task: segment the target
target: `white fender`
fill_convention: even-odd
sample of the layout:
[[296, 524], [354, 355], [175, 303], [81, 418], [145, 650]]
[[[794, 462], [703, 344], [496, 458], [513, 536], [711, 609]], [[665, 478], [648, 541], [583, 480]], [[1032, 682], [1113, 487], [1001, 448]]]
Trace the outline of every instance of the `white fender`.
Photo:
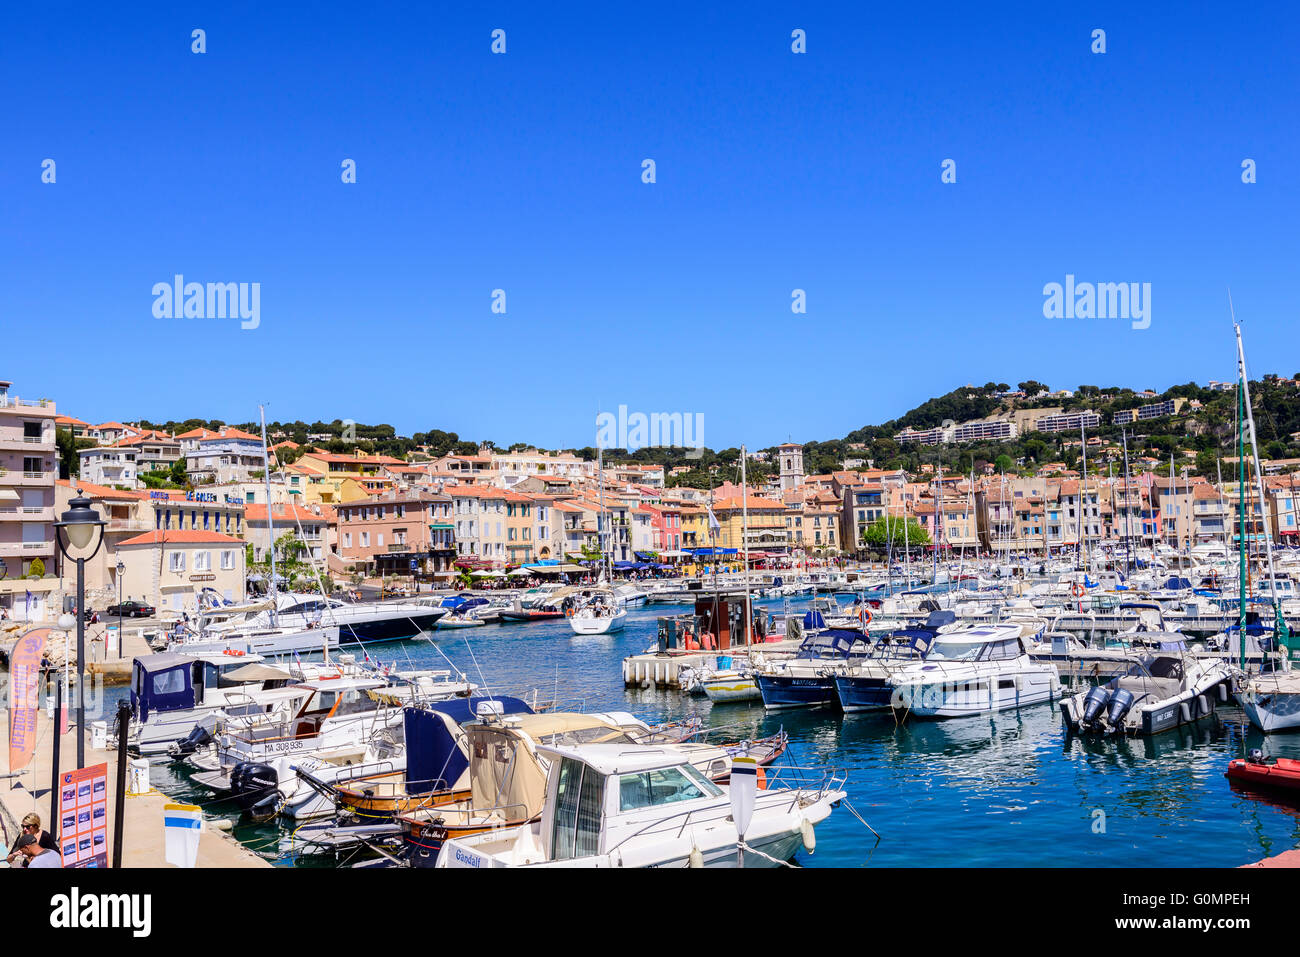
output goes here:
[[809, 820], [805, 818], [801, 824], [801, 832], [803, 845], [809, 854], [814, 853], [816, 844], [815, 832], [813, 823]]

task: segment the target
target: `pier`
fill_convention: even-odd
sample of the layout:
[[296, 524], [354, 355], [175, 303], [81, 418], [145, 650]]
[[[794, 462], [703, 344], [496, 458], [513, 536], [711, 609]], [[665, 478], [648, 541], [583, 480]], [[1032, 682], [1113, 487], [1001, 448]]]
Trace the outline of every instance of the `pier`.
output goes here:
[[[8, 748], [0, 749], [0, 826], [7, 851], [20, 832], [20, 821], [28, 812], [40, 815], [42, 829], [57, 835], [59, 822], [51, 820], [51, 786], [53, 775], [54, 724], [42, 710], [38, 715], [38, 743], [31, 762], [15, 776], [10, 773]], [[151, 787], [146, 793], [125, 795], [122, 842], [122, 868], [169, 868], [165, 855], [164, 806], [176, 800]], [[205, 819], [195, 867], [246, 868], [271, 867], [269, 863], [242, 845], [224, 830]], [[117, 803], [116, 786], [118, 762], [115, 737], [110, 733], [105, 750], [93, 748], [88, 728], [85, 751], [87, 766], [107, 762], [107, 811], [110, 866]], [[75, 726], [60, 737], [59, 771], [76, 771], [77, 731]]]

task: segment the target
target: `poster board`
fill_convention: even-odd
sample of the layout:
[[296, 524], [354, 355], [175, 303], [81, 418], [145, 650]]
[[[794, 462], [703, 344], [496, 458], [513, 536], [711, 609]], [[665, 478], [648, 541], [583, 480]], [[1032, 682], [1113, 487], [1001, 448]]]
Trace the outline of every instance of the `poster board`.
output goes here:
[[64, 867], [108, 867], [107, 816], [107, 762], [77, 770], [64, 772], [60, 776], [60, 799], [59, 842]]

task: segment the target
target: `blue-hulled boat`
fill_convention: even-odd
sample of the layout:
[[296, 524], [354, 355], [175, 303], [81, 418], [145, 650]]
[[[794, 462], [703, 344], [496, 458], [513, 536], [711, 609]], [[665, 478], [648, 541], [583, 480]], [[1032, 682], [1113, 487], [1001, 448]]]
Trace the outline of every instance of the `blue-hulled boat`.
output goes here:
[[871, 639], [860, 631], [849, 629], [829, 629], [807, 635], [794, 658], [767, 663], [754, 674], [765, 707], [769, 710], [826, 705], [831, 702], [835, 694], [834, 672], [845, 668], [869, 654]]
[[952, 610], [932, 611], [924, 625], [897, 630], [879, 637], [870, 654], [855, 667], [833, 677], [836, 699], [841, 709], [847, 713], [890, 708], [893, 689], [891, 678], [897, 667], [924, 659], [936, 637], [943, 632], [959, 626]]

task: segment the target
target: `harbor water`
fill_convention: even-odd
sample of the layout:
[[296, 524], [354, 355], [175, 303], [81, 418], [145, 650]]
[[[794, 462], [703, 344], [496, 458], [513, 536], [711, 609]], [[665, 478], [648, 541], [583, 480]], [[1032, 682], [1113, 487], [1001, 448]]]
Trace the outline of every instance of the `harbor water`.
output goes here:
[[[699, 714], [706, 725], [725, 728], [731, 741], [787, 731], [791, 746], [781, 761], [805, 767], [834, 767], [847, 774], [849, 801], [882, 837], [879, 841], [844, 807], [818, 827], [815, 854], [801, 851], [795, 862], [806, 867], [992, 866], [1189, 867], [1242, 865], [1300, 845], [1300, 808], [1232, 789], [1224, 775], [1229, 759], [1257, 746], [1272, 756], [1300, 758], [1300, 734], [1263, 736], [1249, 727], [1239, 709], [1229, 706], [1194, 726], [1147, 739], [1094, 742], [1068, 737], [1055, 704], [979, 717], [897, 724], [890, 713], [844, 715], [832, 708], [766, 714], [760, 702], [719, 705], [672, 690], [624, 688], [619, 664], [625, 656], [646, 650], [656, 639], [656, 617], [685, 609], [662, 605], [631, 610], [624, 631], [606, 636], [575, 636], [564, 620], [436, 632], [419, 639], [368, 647], [371, 657], [399, 667], [447, 667], [447, 658], [474, 681], [497, 693], [532, 692], [575, 710], [627, 710], [651, 723]], [[258, 853], [285, 866], [335, 866], [332, 858], [304, 857], [286, 827], [238, 822], [234, 813], [167, 763], [156, 760], [150, 774], [153, 785], [171, 796], [201, 804], [209, 815], [232, 818], [236, 837]]]

